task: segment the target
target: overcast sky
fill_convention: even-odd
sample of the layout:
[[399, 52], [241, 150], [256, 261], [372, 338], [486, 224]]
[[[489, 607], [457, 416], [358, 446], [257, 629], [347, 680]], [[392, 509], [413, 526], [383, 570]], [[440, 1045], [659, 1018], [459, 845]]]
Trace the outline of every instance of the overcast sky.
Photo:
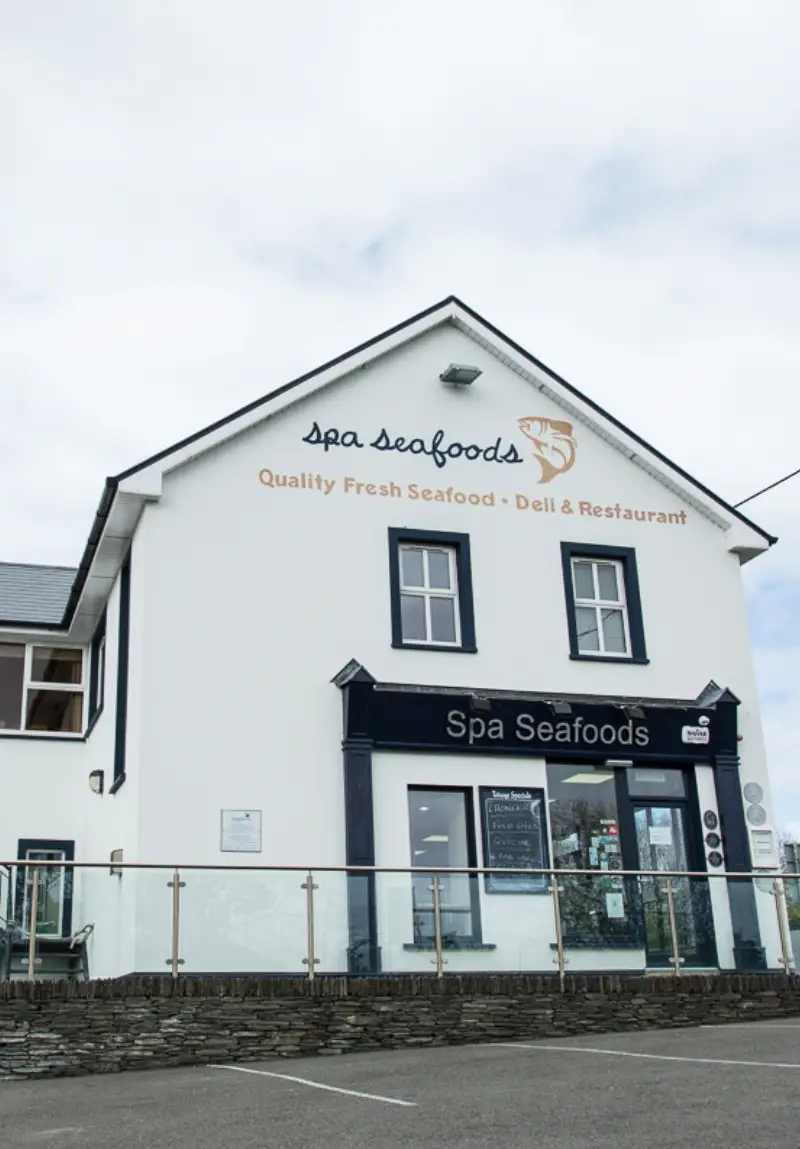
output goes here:
[[[403, 0], [303, 0], [0, 0], [0, 380], [5, 412], [0, 493], [3, 559], [76, 564], [106, 477], [453, 291], [724, 497], [734, 502], [800, 465], [797, 419], [800, 412], [800, 88], [797, 77], [800, 5], [794, 0], [644, 3], [640, 0]], [[800, 829], [800, 479], [750, 504], [750, 516], [781, 538], [779, 546], [745, 570], [773, 781], [781, 825]]]

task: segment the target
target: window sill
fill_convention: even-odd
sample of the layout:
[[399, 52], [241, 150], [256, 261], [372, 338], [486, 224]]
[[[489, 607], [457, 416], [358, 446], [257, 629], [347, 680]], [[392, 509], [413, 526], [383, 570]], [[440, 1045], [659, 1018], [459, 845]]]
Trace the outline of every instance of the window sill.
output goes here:
[[[443, 941], [442, 949], [447, 952], [460, 951], [493, 951], [497, 948], [496, 944], [486, 943], [474, 941], [464, 940], [453, 944], [449, 944]], [[404, 943], [403, 948], [406, 951], [433, 951], [436, 949], [435, 942], [426, 942]]]
[[85, 734], [67, 732], [57, 733], [53, 732], [19, 731], [0, 729], [0, 738], [9, 739], [20, 739], [36, 741], [40, 740], [64, 742], [79, 742], [84, 740]]
[[619, 664], [621, 663], [639, 665], [648, 665], [650, 661], [648, 657], [635, 656], [631, 657], [619, 656], [608, 656], [596, 654], [583, 654], [570, 652], [570, 660], [577, 661], [598, 662]]
[[[592, 938], [564, 937], [563, 944], [565, 949], [619, 950], [640, 950], [644, 948], [642, 944], [630, 939], [598, 938]], [[550, 943], [550, 949], [556, 951], [558, 947], [556, 943]]]
[[463, 654], [468, 653], [472, 654], [477, 653], [477, 646], [473, 645], [451, 646], [452, 645], [419, 644], [392, 641], [392, 648], [396, 649], [421, 651], [425, 652], [432, 651], [438, 652], [459, 653]]

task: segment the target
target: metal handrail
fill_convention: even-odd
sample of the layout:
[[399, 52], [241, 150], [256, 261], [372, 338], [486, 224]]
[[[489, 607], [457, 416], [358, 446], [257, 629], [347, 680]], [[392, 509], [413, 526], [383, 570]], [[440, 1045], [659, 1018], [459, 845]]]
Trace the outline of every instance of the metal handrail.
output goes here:
[[[782, 879], [800, 879], [800, 873], [781, 871], [779, 865], [754, 871], [625, 870], [531, 868], [481, 867], [452, 867], [340, 865], [263, 865], [176, 863], [120, 862], [113, 865], [115, 870], [217, 871], [224, 873], [232, 871], [259, 872], [371, 874], [500, 874], [506, 876], [543, 876], [554, 877], [575, 876], [640, 877], [716, 879], [761, 879], [778, 876]], [[109, 862], [81, 862], [69, 860], [28, 860], [18, 859], [10, 862], [0, 862], [0, 867], [84, 869], [109, 869]]]

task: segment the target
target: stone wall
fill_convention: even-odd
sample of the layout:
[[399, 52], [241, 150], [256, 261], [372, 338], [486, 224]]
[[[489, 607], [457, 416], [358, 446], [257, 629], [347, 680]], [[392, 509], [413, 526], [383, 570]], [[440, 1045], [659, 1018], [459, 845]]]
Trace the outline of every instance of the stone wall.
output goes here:
[[604, 1032], [800, 1016], [800, 977], [757, 975], [686, 976], [679, 978], [568, 977], [563, 992], [554, 978], [470, 975], [436, 978], [320, 978], [313, 983], [293, 978], [238, 979], [148, 978], [78, 983], [0, 983], [0, 1078], [17, 1078], [111, 1072], [139, 1068], [252, 1061], [273, 1056], [291, 1057], [407, 1047], [546, 1038]]

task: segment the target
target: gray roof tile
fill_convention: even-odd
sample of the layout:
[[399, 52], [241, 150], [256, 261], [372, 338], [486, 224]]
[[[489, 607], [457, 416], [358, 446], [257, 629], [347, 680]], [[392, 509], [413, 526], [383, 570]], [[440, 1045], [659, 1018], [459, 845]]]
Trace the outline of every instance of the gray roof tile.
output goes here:
[[72, 585], [78, 572], [73, 568], [0, 562], [0, 621], [46, 625], [56, 624], [61, 622]]

